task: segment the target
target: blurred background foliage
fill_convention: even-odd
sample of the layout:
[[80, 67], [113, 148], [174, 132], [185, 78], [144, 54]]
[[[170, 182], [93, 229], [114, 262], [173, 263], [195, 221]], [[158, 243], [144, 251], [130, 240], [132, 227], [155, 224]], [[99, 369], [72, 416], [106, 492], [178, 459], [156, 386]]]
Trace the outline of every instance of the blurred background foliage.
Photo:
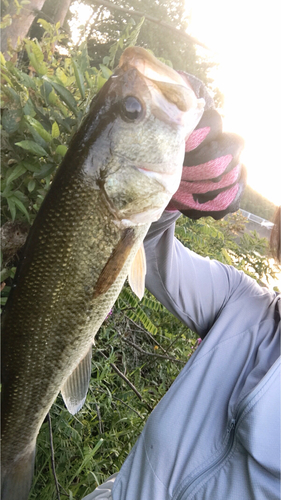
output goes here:
[[[127, 46], [138, 44], [150, 49], [167, 63], [195, 74], [211, 86], [207, 71], [213, 66], [197, 55], [195, 44], [189, 40], [178, 42], [174, 36], [166, 37], [166, 28], [151, 29], [143, 15], [134, 19], [128, 14], [107, 10], [106, 15], [101, 6], [92, 4], [92, 18], [95, 22], [84, 25], [81, 29], [79, 44], [75, 44], [60, 27], [60, 20], [53, 24], [42, 17], [42, 10], [34, 16], [35, 20], [30, 29], [33, 35], [23, 39], [16, 49], [8, 46], [6, 55], [1, 54], [1, 84], [2, 186], [2, 260], [1, 281], [4, 286], [1, 299], [3, 306], [8, 296], [22, 245], [72, 137], [88, 109], [92, 99], [110, 76], [122, 50]], [[141, 431], [149, 414], [170, 386], [198, 345], [197, 336], [173, 316], [147, 292], [140, 303], [125, 284], [112, 312], [99, 331], [93, 356], [91, 382], [87, 399], [83, 408], [75, 417], [68, 414], [59, 395], [51, 411], [57, 477], [62, 498], [80, 499], [113, 473], [118, 471]], [[259, 238], [257, 234], [244, 234], [245, 219], [237, 214], [222, 221], [214, 221], [210, 218], [194, 221], [181, 217], [177, 223], [176, 234], [183, 244], [200, 254], [234, 265], [265, 285], [274, 277], [276, 270], [269, 261], [267, 240]], [[42, 427], [38, 438], [34, 480], [30, 498], [44, 500], [56, 498], [56, 489], [52, 471], [49, 430], [47, 421]], [[179, 30], [185, 30], [187, 21], [182, 10], [183, 2], [152, 2], [136, 0], [132, 3], [120, 1], [116, 5], [134, 8], [171, 23]], [[4, 31], [14, 19], [10, 7], [13, 3], [4, 2]], [[15, 2], [19, 13], [26, 8], [27, 2]], [[67, 8], [66, 20], [74, 16]], [[54, 2], [47, 2], [55, 8]]]

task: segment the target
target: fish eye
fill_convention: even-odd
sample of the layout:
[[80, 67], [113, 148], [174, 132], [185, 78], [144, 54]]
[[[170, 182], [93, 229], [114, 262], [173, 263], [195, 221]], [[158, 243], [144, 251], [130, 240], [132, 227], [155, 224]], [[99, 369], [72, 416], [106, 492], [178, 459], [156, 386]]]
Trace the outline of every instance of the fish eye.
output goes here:
[[141, 117], [143, 113], [143, 107], [140, 101], [136, 98], [132, 96], [128, 96], [123, 100], [121, 110], [121, 114], [125, 121], [133, 122], [134, 121]]

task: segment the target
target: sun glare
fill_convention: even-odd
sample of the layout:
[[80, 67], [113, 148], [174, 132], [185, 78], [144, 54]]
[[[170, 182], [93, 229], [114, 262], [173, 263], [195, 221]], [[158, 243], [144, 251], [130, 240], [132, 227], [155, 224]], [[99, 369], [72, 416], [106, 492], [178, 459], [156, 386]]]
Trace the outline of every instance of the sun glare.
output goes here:
[[85, 26], [93, 14], [93, 9], [88, 5], [76, 2], [70, 6], [70, 10], [74, 16], [72, 20], [71, 25], [72, 39], [74, 44], [78, 43], [81, 35], [81, 31], [86, 27]]
[[191, 17], [189, 32], [204, 43], [211, 49], [209, 53], [213, 58], [219, 62], [219, 67], [214, 75], [215, 83], [224, 95], [225, 103], [223, 112], [225, 129], [241, 134], [245, 141], [245, 150], [242, 158], [248, 170], [248, 181], [249, 185], [276, 204], [281, 204], [281, 174], [279, 149], [280, 133], [280, 87], [279, 63], [280, 57], [278, 39], [280, 44], [279, 30], [279, 18], [277, 2], [270, 0], [266, 3], [252, 0], [236, 0], [236, 2], [225, 0], [186, 0], [187, 10]]

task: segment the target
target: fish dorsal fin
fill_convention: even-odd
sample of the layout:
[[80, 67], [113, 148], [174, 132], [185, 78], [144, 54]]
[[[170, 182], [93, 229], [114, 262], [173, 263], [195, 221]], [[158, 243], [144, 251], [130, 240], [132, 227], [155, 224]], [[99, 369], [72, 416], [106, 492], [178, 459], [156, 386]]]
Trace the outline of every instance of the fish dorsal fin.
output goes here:
[[61, 392], [64, 402], [69, 412], [73, 415], [77, 413], [82, 407], [85, 401], [88, 389], [91, 373], [92, 343], [86, 355], [83, 359], [82, 359], [63, 385]]
[[142, 243], [131, 265], [130, 272], [129, 270], [128, 280], [131, 288], [140, 300], [143, 298], [145, 287], [146, 264], [146, 260], [144, 248], [143, 243]]

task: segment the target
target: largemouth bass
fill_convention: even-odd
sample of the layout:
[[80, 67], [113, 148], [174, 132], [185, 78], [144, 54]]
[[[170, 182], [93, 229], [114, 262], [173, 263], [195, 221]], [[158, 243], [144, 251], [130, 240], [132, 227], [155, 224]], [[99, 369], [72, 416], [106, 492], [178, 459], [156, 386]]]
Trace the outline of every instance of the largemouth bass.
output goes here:
[[118, 67], [93, 101], [89, 112], [77, 133], [74, 137], [30, 231], [3, 318], [2, 339], [2, 500], [27, 500], [32, 479], [36, 439], [43, 421], [60, 390], [69, 411], [74, 414], [82, 407], [86, 396], [91, 370], [91, 351], [95, 335], [116, 300], [128, 274], [132, 287], [140, 297], [143, 293], [145, 260], [141, 245], [151, 223], [159, 217], [179, 185], [184, 153], [184, 140], [195, 127], [203, 113], [204, 101], [198, 100], [179, 75], [141, 48], [129, 48], [123, 53]]

